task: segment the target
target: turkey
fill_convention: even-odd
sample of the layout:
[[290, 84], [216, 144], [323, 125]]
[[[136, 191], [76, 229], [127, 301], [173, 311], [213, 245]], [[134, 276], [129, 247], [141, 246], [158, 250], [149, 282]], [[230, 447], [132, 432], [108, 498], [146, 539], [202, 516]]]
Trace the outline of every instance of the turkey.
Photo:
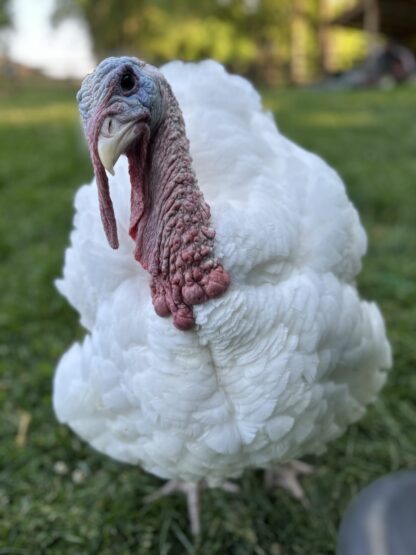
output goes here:
[[171, 62], [159, 70], [133, 57], [106, 58], [83, 82], [77, 97], [96, 178], [76, 193], [74, 226], [58, 289], [77, 311], [87, 332], [84, 342], [74, 344], [61, 358], [54, 377], [53, 403], [57, 417], [97, 450], [117, 460], [139, 466], [158, 477], [169, 480], [162, 493], [178, 490], [187, 492], [193, 531], [198, 533], [198, 486], [233, 488], [228, 480], [238, 478], [247, 467], [270, 468], [308, 454], [319, 454], [352, 423], [363, 416], [366, 406], [375, 400], [391, 364], [391, 353], [382, 317], [376, 305], [360, 300], [355, 284], [366, 249], [366, 234], [337, 174], [318, 157], [298, 147], [279, 132], [270, 113], [263, 111], [259, 95], [244, 78], [228, 74], [220, 64], [210, 61], [194, 64]]

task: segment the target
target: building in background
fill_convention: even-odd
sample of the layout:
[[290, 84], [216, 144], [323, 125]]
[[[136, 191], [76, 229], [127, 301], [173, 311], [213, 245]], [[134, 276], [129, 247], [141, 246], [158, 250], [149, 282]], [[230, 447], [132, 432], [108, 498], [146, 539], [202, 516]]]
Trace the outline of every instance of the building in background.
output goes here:
[[353, 6], [341, 13], [331, 21], [333, 25], [341, 26], [358, 29], [363, 32], [367, 42], [367, 56], [365, 62], [356, 71], [346, 75], [343, 82], [352, 86], [390, 86], [416, 79], [416, 61], [415, 57], [416, 45], [416, 2], [412, 0], [357, 0]]
[[333, 24], [362, 30], [366, 32], [369, 37], [371, 42], [375, 42], [378, 36], [381, 35], [393, 41], [405, 45], [416, 51], [416, 4], [415, 0], [359, 0], [355, 5], [342, 13], [332, 21]]

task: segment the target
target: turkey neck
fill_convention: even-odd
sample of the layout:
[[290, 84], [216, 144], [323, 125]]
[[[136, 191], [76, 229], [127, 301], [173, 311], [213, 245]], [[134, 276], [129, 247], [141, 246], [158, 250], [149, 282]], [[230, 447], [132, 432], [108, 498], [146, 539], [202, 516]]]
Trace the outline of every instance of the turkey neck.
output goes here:
[[[168, 253], [163, 253], [168, 237], [177, 231], [182, 234], [196, 225], [209, 225], [210, 211], [198, 187], [189, 150], [189, 142], [186, 136], [184, 120], [177, 102], [171, 91], [166, 90], [165, 95], [166, 111], [162, 120], [152, 133], [149, 141], [142, 140], [138, 154], [129, 155], [129, 168], [132, 185], [132, 195], [135, 197], [139, 192], [139, 207], [132, 196], [132, 208], [130, 234], [136, 241], [135, 256], [140, 263], [153, 274], [158, 272], [162, 261]], [[193, 222], [191, 218], [185, 216], [195, 213], [197, 221]], [[135, 183], [139, 174], [139, 183]]]
[[224, 292], [228, 286], [228, 276], [214, 257], [214, 242], [215, 232], [210, 225], [210, 210], [198, 186], [192, 163], [182, 113], [170, 88], [167, 84], [164, 93], [165, 113], [157, 128], [153, 131], [149, 140], [141, 140], [139, 152], [128, 152], [130, 178], [132, 185], [130, 234], [135, 241], [135, 257], [152, 276], [151, 286], [153, 303], [156, 311], [160, 316], [174, 315], [174, 324], [183, 330], [191, 327], [194, 322], [191, 306], [203, 302]]

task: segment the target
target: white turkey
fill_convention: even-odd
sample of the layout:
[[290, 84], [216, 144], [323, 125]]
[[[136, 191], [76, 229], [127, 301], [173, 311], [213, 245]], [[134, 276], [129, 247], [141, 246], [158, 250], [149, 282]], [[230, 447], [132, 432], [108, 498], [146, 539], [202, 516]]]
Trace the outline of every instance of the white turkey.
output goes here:
[[78, 311], [87, 334], [82, 344], [76, 343], [61, 357], [54, 380], [53, 402], [57, 416], [97, 450], [119, 461], [138, 465], [157, 476], [170, 480], [162, 492], [181, 490], [187, 492], [193, 532], [199, 532], [197, 492], [200, 484], [229, 488], [227, 479], [239, 477], [246, 467], [269, 468], [307, 454], [323, 453], [327, 443], [341, 435], [348, 425], [362, 417], [366, 406], [376, 398], [392, 360], [381, 314], [375, 304], [360, 300], [355, 283], [366, 248], [366, 234], [337, 174], [318, 157], [297, 146], [279, 133], [270, 114], [262, 110], [260, 97], [246, 80], [229, 74], [213, 60], [191, 65], [174, 61], [159, 70], [133, 57], [107, 58], [83, 81], [78, 100], [96, 177], [92, 184], [81, 187], [76, 196], [74, 226], [58, 289]]

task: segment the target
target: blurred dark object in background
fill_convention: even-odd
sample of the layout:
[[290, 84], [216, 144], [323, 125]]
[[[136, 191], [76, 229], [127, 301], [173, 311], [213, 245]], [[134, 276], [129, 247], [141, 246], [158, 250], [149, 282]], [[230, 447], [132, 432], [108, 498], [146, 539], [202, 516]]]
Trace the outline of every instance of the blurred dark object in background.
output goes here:
[[397, 83], [403, 82], [410, 78], [415, 73], [416, 62], [414, 54], [406, 47], [390, 39], [386, 45], [375, 52], [368, 60], [368, 70], [370, 81], [377, 83], [385, 77], [389, 77]]
[[410, 49], [390, 39], [385, 45], [375, 48], [361, 66], [355, 69], [330, 78], [320, 83], [321, 87], [332, 89], [341, 89], [370, 87], [391, 88], [398, 84], [416, 81], [416, 58]]
[[405, 470], [390, 474], [377, 480], [365, 488], [353, 501], [346, 512], [341, 524], [338, 537], [337, 555], [416, 555], [416, 471]]

